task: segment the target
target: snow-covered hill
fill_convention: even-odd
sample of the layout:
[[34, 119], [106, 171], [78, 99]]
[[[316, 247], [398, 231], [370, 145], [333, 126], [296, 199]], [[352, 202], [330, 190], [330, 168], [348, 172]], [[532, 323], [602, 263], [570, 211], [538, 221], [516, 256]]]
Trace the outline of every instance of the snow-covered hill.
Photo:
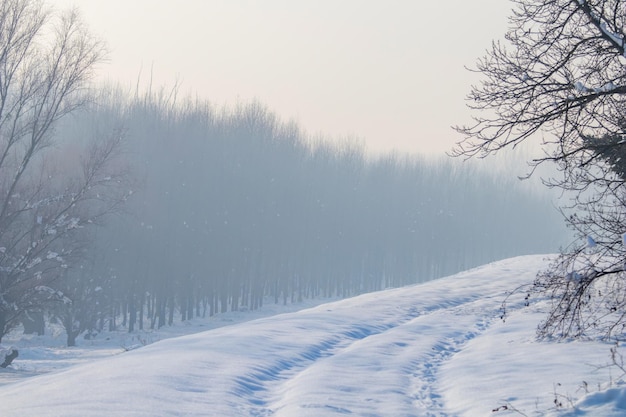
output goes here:
[[620, 374], [613, 368], [597, 368], [608, 363], [611, 345], [598, 342], [547, 343], [534, 340], [534, 331], [546, 307], [539, 303], [523, 309], [523, 293], [508, 302], [510, 316], [505, 324], [500, 319], [500, 307], [506, 292], [534, 279], [535, 272], [548, 264], [544, 256], [528, 256], [506, 260], [425, 284], [363, 295], [299, 311], [226, 326], [203, 332], [164, 340], [122, 354], [118, 348], [99, 355], [101, 359], [85, 360], [86, 348], [57, 349], [57, 358], [65, 358], [66, 368], [26, 378], [22, 374], [36, 374], [44, 367], [52, 368], [45, 353], [37, 357], [36, 348], [25, 349], [25, 356], [17, 359], [13, 368], [0, 372], [0, 414], [4, 417], [181, 416], [416, 416], [568, 415], [626, 416], [626, 390], [615, 380]]

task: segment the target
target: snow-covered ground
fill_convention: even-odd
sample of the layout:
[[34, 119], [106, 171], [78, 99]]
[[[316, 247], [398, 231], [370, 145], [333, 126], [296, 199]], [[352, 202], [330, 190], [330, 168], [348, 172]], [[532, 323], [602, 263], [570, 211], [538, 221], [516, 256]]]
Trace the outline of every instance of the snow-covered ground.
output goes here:
[[[500, 319], [500, 307], [507, 291], [532, 281], [536, 271], [548, 265], [544, 256], [527, 256], [507, 260], [420, 285], [373, 293], [297, 311], [250, 320], [255, 317], [280, 312], [282, 308], [269, 307], [259, 312], [234, 313], [152, 333], [102, 335], [75, 348], [62, 348], [62, 336], [2, 341], [20, 348], [20, 356], [9, 369], [0, 371], [0, 417], [95, 416], [300, 416], [480, 416], [521, 415], [626, 416], [626, 389], [619, 380], [622, 374], [614, 367], [603, 367], [610, 362], [610, 344], [598, 342], [538, 343], [533, 334], [546, 308], [542, 301], [523, 308], [524, 292], [512, 297], [508, 304], [509, 316], [505, 324]], [[44, 340], [48, 346], [36, 346]]]

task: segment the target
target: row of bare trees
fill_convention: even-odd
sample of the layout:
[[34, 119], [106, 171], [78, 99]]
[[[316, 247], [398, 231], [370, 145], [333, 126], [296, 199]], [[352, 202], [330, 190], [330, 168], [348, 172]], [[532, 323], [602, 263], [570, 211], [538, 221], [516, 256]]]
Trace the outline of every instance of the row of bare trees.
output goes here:
[[[362, 147], [348, 142], [340, 144], [312, 140], [293, 123], [285, 123], [258, 102], [222, 109], [197, 100], [171, 104], [166, 93], [129, 99], [113, 91], [104, 92], [95, 107], [78, 119], [90, 126], [103, 124], [102, 120], [124, 120], [130, 159], [142, 187], [134, 194], [129, 207], [130, 215], [116, 220], [98, 233], [89, 265], [74, 271], [77, 283], [99, 277], [90, 287], [77, 287], [86, 299], [85, 315], [73, 321], [87, 323], [79, 329], [123, 326], [131, 331], [141, 327], [158, 327], [180, 320], [243, 308], [254, 309], [268, 301], [286, 303], [312, 297], [341, 297], [428, 280], [504, 257], [549, 251], [560, 243], [564, 235], [547, 194], [537, 194], [515, 182], [477, 168], [474, 164], [440, 158], [423, 158], [392, 155], [367, 158]], [[93, 310], [93, 295], [99, 296], [100, 311]], [[73, 122], [74, 131], [85, 130]], [[520, 221], [511, 222], [512, 215]]]
[[37, 0], [6, 0], [0, 3], [0, 308], [0, 338], [21, 323], [28, 332], [34, 323], [40, 332], [44, 318], [58, 322], [66, 329], [70, 346], [80, 334], [121, 326], [130, 331], [146, 326], [154, 328], [193, 317], [244, 308], [255, 309], [268, 300], [286, 303], [308, 297], [342, 297], [426, 280], [506, 256], [551, 250], [562, 235], [551, 213], [549, 199], [466, 163], [395, 156], [368, 158], [361, 147], [351, 143], [335, 144], [312, 140], [293, 123], [284, 123], [258, 102], [222, 109], [198, 100], [176, 101], [177, 94], [163, 91], [132, 96], [117, 89], [88, 90], [92, 70], [104, 57], [103, 45], [91, 37], [74, 12], [54, 14]]

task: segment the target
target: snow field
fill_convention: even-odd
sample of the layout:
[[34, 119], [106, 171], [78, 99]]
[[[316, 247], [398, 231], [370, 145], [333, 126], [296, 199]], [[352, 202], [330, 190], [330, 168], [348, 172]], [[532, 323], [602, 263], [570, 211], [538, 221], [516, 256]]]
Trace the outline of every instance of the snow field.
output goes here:
[[[0, 415], [9, 417], [167, 416], [380, 416], [429, 417], [514, 415], [509, 410], [491, 411], [503, 405], [513, 406], [527, 415], [566, 415], [566, 408], [554, 409], [555, 395], [569, 406], [582, 399], [571, 415], [624, 415], [625, 394], [622, 389], [604, 390], [610, 377], [608, 368], [595, 372], [593, 365], [607, 364], [610, 345], [597, 342], [548, 343], [535, 341], [534, 331], [545, 307], [540, 303], [522, 309], [524, 293], [513, 297], [507, 302], [510, 315], [505, 324], [500, 319], [500, 307], [507, 291], [532, 280], [547, 261], [543, 256], [528, 256], [502, 261], [449, 277], [419, 285], [367, 294], [299, 311], [231, 325], [191, 335], [168, 339], [131, 351], [25, 379], [0, 386]], [[580, 388], [584, 380], [588, 385], [589, 394]], [[36, 373], [39, 365], [34, 363], [28, 372]], [[20, 368], [8, 372], [20, 373]]]

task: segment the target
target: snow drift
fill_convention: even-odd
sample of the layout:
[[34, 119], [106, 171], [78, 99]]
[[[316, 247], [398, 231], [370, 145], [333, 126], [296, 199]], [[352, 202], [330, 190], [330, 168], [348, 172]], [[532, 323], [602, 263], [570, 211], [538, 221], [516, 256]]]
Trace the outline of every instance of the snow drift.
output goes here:
[[473, 416], [508, 415], [514, 408], [528, 415], [625, 415], [626, 393], [616, 382], [607, 390], [611, 368], [597, 369], [608, 362], [610, 345], [597, 342], [548, 343], [535, 341], [534, 331], [546, 306], [540, 302], [524, 308], [523, 293], [508, 300], [509, 317], [505, 324], [500, 318], [500, 306], [508, 291], [532, 281], [537, 271], [548, 264], [544, 256], [527, 256], [502, 261], [442, 279], [418, 285], [372, 293], [292, 313], [283, 314], [162, 341], [135, 350], [0, 386], [0, 415], [7, 417], [96, 416], [317, 416]]

